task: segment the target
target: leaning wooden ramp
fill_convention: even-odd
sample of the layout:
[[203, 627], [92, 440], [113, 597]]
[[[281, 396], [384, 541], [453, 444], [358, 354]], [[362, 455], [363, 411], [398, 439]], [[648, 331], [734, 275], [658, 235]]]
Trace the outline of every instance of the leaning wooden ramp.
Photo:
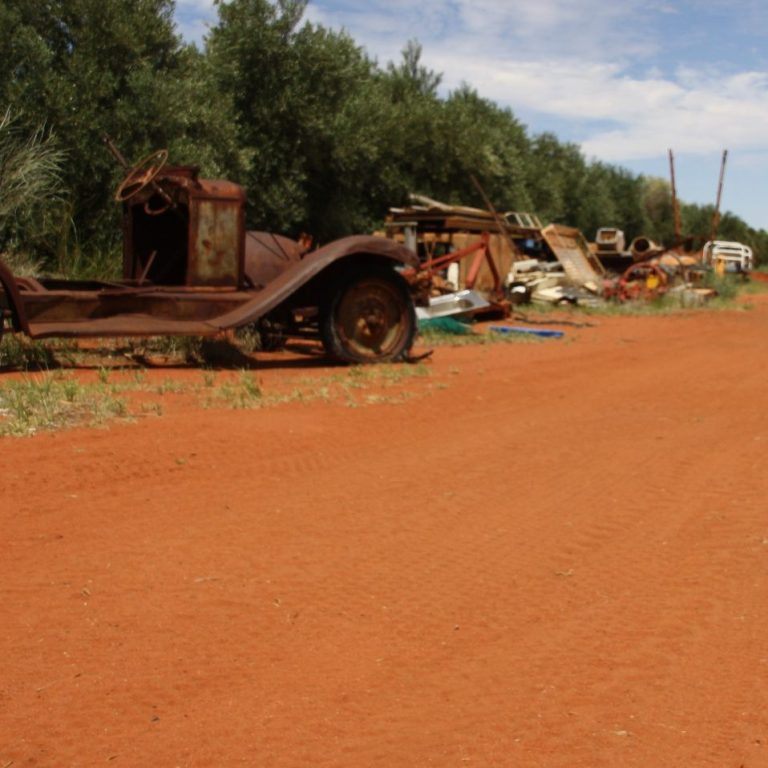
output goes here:
[[573, 282], [596, 291], [606, 275], [604, 268], [597, 258], [590, 250], [587, 242], [582, 233], [576, 228], [555, 224], [550, 224], [542, 230], [542, 236], [562, 266], [566, 274]]

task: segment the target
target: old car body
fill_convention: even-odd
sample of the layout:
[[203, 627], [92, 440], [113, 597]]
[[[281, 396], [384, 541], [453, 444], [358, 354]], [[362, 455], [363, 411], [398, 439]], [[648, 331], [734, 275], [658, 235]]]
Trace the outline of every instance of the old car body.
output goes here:
[[274, 234], [245, 231], [245, 192], [239, 185], [226, 181], [200, 179], [194, 166], [166, 166], [167, 152], [154, 153], [128, 171], [115, 196], [123, 206], [123, 278], [115, 282], [16, 277], [0, 260], [0, 335], [5, 325], [34, 338], [59, 337], [112, 337], [174, 335], [214, 336], [231, 329], [253, 326], [272, 339], [299, 336], [321, 339], [329, 355], [348, 362], [375, 362], [400, 359], [407, 355], [416, 330], [412, 292], [401, 271], [418, 264], [415, 254], [394, 242], [367, 236], [346, 237], [307, 253], [294, 241]]

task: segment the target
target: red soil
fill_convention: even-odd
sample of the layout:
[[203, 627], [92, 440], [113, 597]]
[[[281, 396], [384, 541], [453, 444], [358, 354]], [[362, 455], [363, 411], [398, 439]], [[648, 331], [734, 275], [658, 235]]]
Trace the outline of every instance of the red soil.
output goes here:
[[[3, 441], [0, 483], [0, 766], [515, 766], [555, 768], [634, 766], [768, 766], [768, 518], [766, 514], [768, 426], [764, 362], [768, 353], [768, 297], [757, 297], [751, 310], [641, 318], [600, 318], [592, 328], [568, 329], [564, 341], [437, 349], [425, 378], [403, 380], [411, 399], [350, 407], [342, 401], [295, 403], [259, 410], [202, 409], [183, 397], [161, 417]], [[286, 357], [266, 357], [258, 375], [267, 393], [306, 373]], [[329, 375], [311, 362], [310, 375]]]

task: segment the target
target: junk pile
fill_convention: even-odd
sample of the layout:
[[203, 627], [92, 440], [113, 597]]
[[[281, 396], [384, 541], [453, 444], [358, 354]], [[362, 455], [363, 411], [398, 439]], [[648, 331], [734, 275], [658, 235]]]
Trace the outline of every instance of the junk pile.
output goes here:
[[411, 206], [389, 210], [384, 231], [375, 234], [399, 241], [419, 256], [419, 267], [406, 270], [406, 277], [421, 290], [422, 307], [418, 310], [420, 319], [458, 315], [490, 314], [508, 316], [516, 304], [528, 303], [596, 305], [607, 301], [651, 300], [666, 295], [677, 295], [682, 304], [700, 304], [716, 292], [703, 286], [702, 278], [710, 271], [748, 274], [753, 265], [752, 249], [742, 244], [715, 240], [727, 151], [723, 155], [718, 193], [709, 239], [701, 251], [691, 252], [694, 237], [683, 238], [675, 181], [673, 152], [669, 150], [674, 228], [673, 248], [666, 248], [643, 236], [635, 237], [627, 247], [624, 231], [615, 227], [599, 227], [594, 243], [589, 243], [577, 228], [554, 224], [543, 226], [536, 214], [516, 212], [497, 213], [475, 178], [471, 178], [488, 209], [449, 205], [420, 195], [411, 195]]
[[389, 209], [384, 231], [376, 234], [396, 240], [417, 253], [420, 261], [420, 274], [410, 276], [411, 280], [422, 280], [429, 285], [429, 306], [418, 309], [420, 318], [445, 316], [452, 314], [508, 316], [513, 305], [532, 301], [590, 303], [601, 300], [606, 271], [581, 233], [575, 228], [552, 224], [545, 227], [535, 214], [519, 212], [496, 213], [473, 207], [451, 205], [413, 194], [411, 207]]
[[607, 275], [605, 268], [590, 247], [582, 233], [576, 228], [551, 223], [539, 231], [544, 257], [536, 267], [526, 271], [521, 267], [510, 274], [510, 290], [519, 292], [524, 287], [529, 293], [532, 302], [552, 304], [567, 303], [585, 305], [594, 305], [602, 302], [603, 288]]
[[[509, 307], [505, 279], [520, 254], [506, 225], [500, 233], [493, 214], [478, 208], [447, 205], [422, 196], [412, 195], [414, 205], [406, 208], [391, 208], [386, 220], [385, 231], [378, 234], [397, 241], [419, 254], [420, 268], [416, 278], [429, 286], [429, 306], [417, 309], [421, 317], [437, 317], [454, 314], [496, 313], [506, 315]], [[533, 217], [520, 228], [521, 233], [540, 226], [540, 222]]]
[[676, 295], [684, 305], [698, 305], [714, 295], [716, 291], [701, 286], [704, 275], [713, 269], [745, 272], [753, 266], [751, 250], [737, 243], [709, 242], [702, 253], [690, 253], [681, 248], [666, 249], [647, 237], [636, 237], [627, 245], [623, 230], [611, 226], [598, 229], [595, 242], [590, 244], [577, 228], [556, 224], [543, 225], [535, 214], [519, 212], [498, 213], [468, 206], [450, 205], [422, 196], [411, 195], [411, 206], [389, 209], [384, 231], [375, 234], [398, 241], [418, 254], [420, 266], [407, 274], [411, 282], [421, 283], [428, 298], [416, 311], [420, 320], [452, 316], [510, 316], [515, 305], [528, 303], [594, 306], [610, 301], [650, 301], [665, 295]]
[[613, 228], [602, 228], [597, 231], [595, 243], [589, 247], [603, 264], [616, 274], [604, 283], [603, 298], [620, 301], [652, 300], [668, 294], [678, 295], [683, 303], [698, 304], [714, 295], [714, 290], [700, 287], [704, 276], [710, 269], [699, 254], [688, 252], [681, 247], [667, 249], [644, 236], [635, 237], [626, 248], [624, 234], [621, 230]]
[[560, 224], [543, 225], [535, 214], [512, 211], [500, 214], [472, 207], [449, 205], [414, 194], [412, 206], [390, 209], [384, 231], [378, 234], [398, 241], [418, 254], [420, 267], [407, 270], [406, 278], [422, 289], [422, 301], [416, 312], [420, 320], [452, 316], [477, 316], [508, 317], [518, 304], [569, 304], [592, 307], [606, 302], [651, 301], [666, 295], [678, 296], [682, 305], [697, 306], [716, 294], [713, 289], [702, 287], [703, 277], [713, 269], [746, 272], [752, 267], [752, 251], [738, 243], [709, 242], [702, 253], [689, 253], [682, 248], [666, 249], [647, 237], [635, 237], [627, 247], [623, 231], [610, 226], [599, 229], [594, 243], [589, 243], [578, 229]]
[[636, 261], [623, 272], [620, 277], [606, 284], [605, 289], [605, 297], [623, 302], [641, 300], [650, 301], [666, 295], [676, 295], [684, 305], [694, 305], [702, 303], [716, 294], [713, 289], [700, 287], [708, 268], [692, 255], [679, 251], [661, 251], [659, 254], [643, 260]]

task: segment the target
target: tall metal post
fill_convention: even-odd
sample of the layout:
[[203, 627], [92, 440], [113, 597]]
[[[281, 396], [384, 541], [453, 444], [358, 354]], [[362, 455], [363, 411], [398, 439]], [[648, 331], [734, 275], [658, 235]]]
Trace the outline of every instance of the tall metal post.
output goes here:
[[673, 151], [670, 149], [668, 150], [669, 156], [671, 186], [672, 204], [674, 227], [674, 238], [673, 247], [678, 246], [682, 242], [680, 208], [677, 196], [675, 171]]
[[728, 152], [726, 148], [723, 152], [719, 179], [717, 195], [715, 208], [713, 214], [709, 240], [715, 240], [720, 221], [720, 209], [725, 170]]

